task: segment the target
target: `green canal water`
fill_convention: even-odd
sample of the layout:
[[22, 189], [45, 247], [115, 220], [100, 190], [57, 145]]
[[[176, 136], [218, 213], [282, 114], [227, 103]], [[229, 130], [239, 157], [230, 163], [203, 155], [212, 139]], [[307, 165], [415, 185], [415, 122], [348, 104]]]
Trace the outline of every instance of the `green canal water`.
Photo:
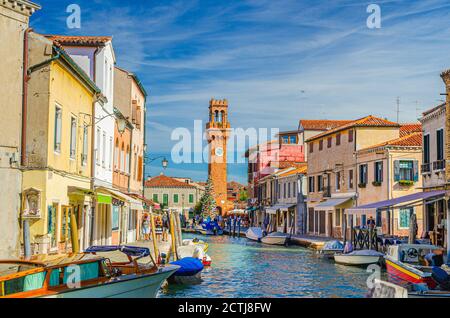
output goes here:
[[212, 257], [212, 266], [203, 270], [201, 284], [188, 286], [184, 285], [169, 285], [160, 290], [159, 297], [181, 297], [192, 298], [215, 297], [353, 297], [365, 297], [367, 290], [366, 281], [370, 274], [365, 269], [338, 265], [333, 262], [319, 258], [314, 251], [299, 247], [292, 246], [287, 248], [263, 245], [259, 243], [250, 241], [245, 238], [232, 238], [228, 236], [207, 236], [183, 234], [184, 238], [198, 237], [209, 244], [208, 254]]

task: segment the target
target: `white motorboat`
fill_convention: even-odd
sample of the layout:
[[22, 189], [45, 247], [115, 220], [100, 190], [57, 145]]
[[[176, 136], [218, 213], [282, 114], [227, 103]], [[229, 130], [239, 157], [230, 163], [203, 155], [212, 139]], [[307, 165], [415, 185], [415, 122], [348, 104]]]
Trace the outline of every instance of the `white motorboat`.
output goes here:
[[251, 227], [247, 230], [246, 235], [246, 237], [250, 240], [256, 241], [260, 242], [263, 235], [262, 229], [259, 227]]
[[344, 244], [341, 242], [337, 240], [333, 240], [326, 243], [324, 245], [320, 251], [319, 249], [319, 254], [325, 257], [330, 259], [334, 258], [334, 255], [343, 253], [344, 249]]
[[265, 244], [276, 245], [286, 245], [288, 242], [288, 238], [289, 240], [288, 234], [279, 232], [273, 232], [269, 234], [268, 235], [261, 238], [261, 242]]
[[373, 264], [380, 262], [380, 260], [385, 254], [372, 250], [359, 250], [346, 254], [335, 254], [334, 259], [337, 264], [355, 266], [361, 266]]

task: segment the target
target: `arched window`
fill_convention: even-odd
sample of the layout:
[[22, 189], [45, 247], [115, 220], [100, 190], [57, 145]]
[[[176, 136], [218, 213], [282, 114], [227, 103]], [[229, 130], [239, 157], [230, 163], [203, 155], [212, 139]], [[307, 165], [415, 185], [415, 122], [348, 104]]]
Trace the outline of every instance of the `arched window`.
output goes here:
[[114, 169], [118, 169], [119, 167], [119, 155], [120, 157], [119, 150], [119, 141], [117, 137], [116, 140], [115, 144], [114, 161]]
[[125, 171], [125, 147], [123, 142], [121, 146], [120, 161], [120, 169], [122, 172]]
[[219, 113], [216, 109], [215, 114], [215, 122], [218, 122]]
[[130, 164], [129, 166], [130, 160], [130, 148], [128, 144], [126, 151], [126, 155], [125, 170], [126, 173], [130, 173]]

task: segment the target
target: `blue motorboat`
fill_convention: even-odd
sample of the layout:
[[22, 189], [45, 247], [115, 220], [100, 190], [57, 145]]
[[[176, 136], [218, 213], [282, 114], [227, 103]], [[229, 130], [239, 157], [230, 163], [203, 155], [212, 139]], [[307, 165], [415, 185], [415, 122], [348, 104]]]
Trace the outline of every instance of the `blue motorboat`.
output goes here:
[[176, 261], [170, 262], [171, 265], [176, 265], [180, 267], [169, 279], [169, 283], [188, 284], [196, 284], [201, 282], [201, 271], [203, 270], [204, 266], [200, 260], [196, 258], [192, 257], [186, 257]]

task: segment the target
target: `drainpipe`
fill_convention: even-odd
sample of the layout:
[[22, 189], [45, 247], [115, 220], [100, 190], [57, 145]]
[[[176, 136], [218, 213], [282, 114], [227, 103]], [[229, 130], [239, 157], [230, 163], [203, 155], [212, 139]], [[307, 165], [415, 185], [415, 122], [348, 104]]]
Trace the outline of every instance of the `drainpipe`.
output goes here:
[[[22, 120], [21, 143], [21, 166], [25, 166], [26, 160], [26, 121], [27, 114], [28, 78], [27, 72], [28, 64], [28, 35], [32, 30], [31, 28], [27, 28], [24, 33], [23, 52], [23, 84], [22, 91], [23, 89], [22, 100]], [[30, 230], [29, 224], [29, 220], [23, 219], [22, 229], [23, 233], [24, 250], [24, 254], [25, 258], [30, 257], [31, 255]], [[23, 195], [21, 200], [24, 200]]]
[[[95, 191], [95, 133], [96, 127], [95, 122], [95, 110], [96, 104], [98, 100], [99, 95], [96, 95], [92, 103], [92, 107], [91, 138], [91, 181], [90, 189], [92, 193], [90, 220], [90, 230], [89, 245], [93, 245], [94, 241], [94, 237], [95, 229], [94, 231], [95, 223], [95, 217], [96, 211], [97, 199]], [[95, 70], [95, 65], [94, 68]]]

